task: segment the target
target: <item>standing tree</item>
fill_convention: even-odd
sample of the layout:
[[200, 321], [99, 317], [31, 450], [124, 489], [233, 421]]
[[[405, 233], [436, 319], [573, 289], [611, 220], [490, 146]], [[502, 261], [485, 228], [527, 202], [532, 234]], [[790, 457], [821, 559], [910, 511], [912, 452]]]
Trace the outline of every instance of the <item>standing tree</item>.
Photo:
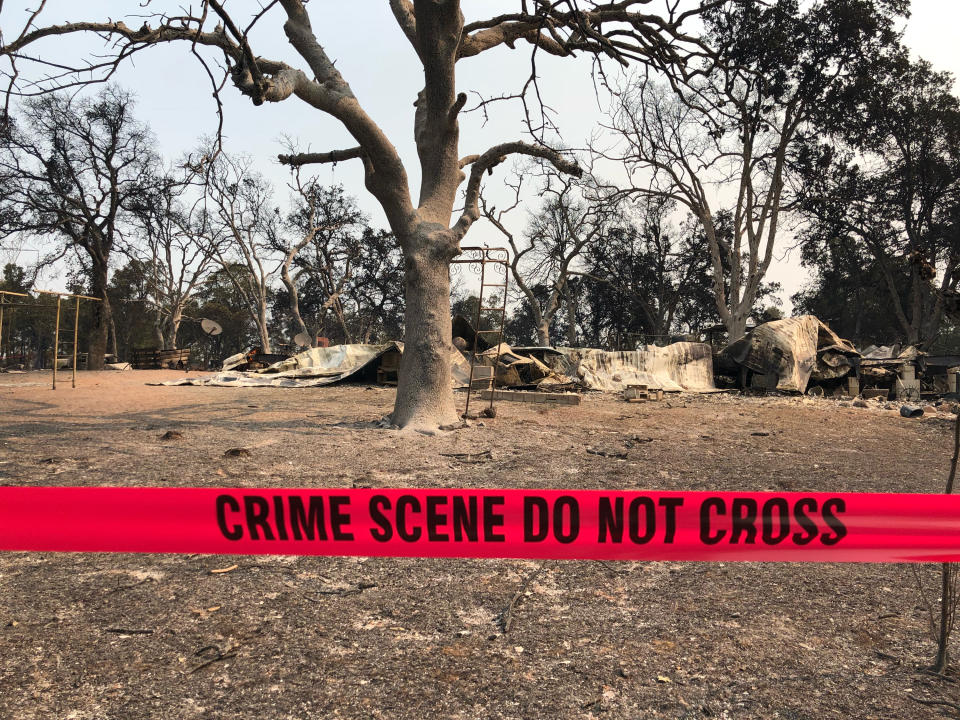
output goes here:
[[[877, 285], [884, 287], [883, 312], [894, 333], [907, 343], [925, 345], [937, 338], [947, 307], [946, 298], [957, 291], [960, 274], [960, 102], [952, 91], [953, 79], [949, 74], [934, 72], [926, 61], [911, 62], [906, 49], [879, 58], [842, 99], [842, 103], [818, 125], [819, 132], [797, 153], [796, 164], [800, 177], [800, 207], [809, 222], [803, 234], [804, 252], [813, 257], [825, 253], [838, 242], [852, 245], [844, 254], [865, 256], [874, 272], [872, 277], [861, 273], [865, 265], [851, 267], [844, 281], [870, 283], [861, 290], [872, 296]], [[833, 140], [829, 145], [819, 141], [825, 134]]]
[[402, 337], [404, 325], [404, 289], [403, 256], [390, 231], [366, 228], [360, 246], [360, 254], [355, 258], [349, 295], [351, 317], [354, 327], [354, 337], [365, 343], [393, 340]]
[[522, 294], [536, 326], [537, 343], [542, 346], [551, 346], [551, 325], [562, 304], [567, 308], [567, 341], [570, 346], [576, 346], [576, 324], [573, 306], [575, 302], [569, 280], [576, 271], [576, 263], [590, 245], [602, 242], [618, 219], [616, 205], [600, 200], [589, 202], [584, 198], [581, 185], [567, 177], [547, 171], [544, 186], [540, 193], [544, 200], [539, 210], [534, 213], [521, 239], [517, 239], [505, 224], [505, 216], [520, 204], [521, 175], [514, 186], [516, 200], [512, 206], [498, 211], [481, 199], [484, 216], [506, 239], [512, 252], [510, 268], [515, 283]]
[[[885, 287], [884, 274], [876, 260], [863, 246], [845, 233], [823, 234], [815, 240], [806, 232], [802, 235], [801, 262], [813, 274], [810, 282], [791, 298], [795, 314], [813, 314], [827, 322], [834, 331], [861, 348], [871, 344], [891, 345], [904, 339], [891, 304], [889, 293], [876, 290]], [[900, 280], [899, 294], [907, 291], [909, 272], [895, 265], [893, 271]]]
[[592, 339], [607, 346], [630, 347], [635, 336], [653, 336], [662, 340], [680, 328], [695, 330], [708, 322], [716, 322], [711, 293], [712, 284], [710, 256], [706, 240], [697, 222], [692, 219], [678, 227], [669, 222], [675, 203], [653, 196], [638, 203], [634, 212], [627, 214], [621, 227], [608, 235], [605, 242], [591, 245], [586, 255], [584, 269]]
[[210, 219], [204, 219], [201, 228], [210, 232], [204, 237], [201, 231], [196, 236], [206, 244], [206, 250], [216, 259], [220, 270], [232, 283], [257, 329], [262, 353], [271, 353], [269, 325], [269, 307], [272, 294], [270, 284], [277, 267], [269, 267], [273, 264], [270, 256], [276, 246], [280, 223], [279, 211], [272, 205], [270, 185], [264, 177], [252, 170], [249, 158], [237, 158], [219, 152], [206, 169], [205, 198], [209, 206]]
[[[38, 64], [47, 74], [46, 86], [108, 76], [120, 62], [142, 49], [161, 43], [178, 43], [202, 59], [207, 47], [221, 54], [233, 85], [257, 105], [297, 99], [339, 121], [357, 143], [352, 148], [280, 156], [281, 162], [294, 166], [356, 159], [363, 163], [366, 187], [379, 202], [403, 253], [405, 268], [405, 346], [392, 423], [431, 431], [456, 421], [450, 372], [449, 262], [458, 254], [461, 240], [480, 214], [478, 203], [482, 176], [513, 153], [546, 159], [563, 172], [579, 175], [580, 166], [540, 142], [509, 141], [475, 154], [461, 155], [458, 119], [468, 97], [457, 89], [456, 64], [501, 48], [514, 49], [523, 44], [532, 48], [531, 76], [520, 96], [536, 95], [536, 58], [542, 53], [569, 58], [579, 54], [626, 64], [632, 60], [679, 73], [691, 72], [704, 47], [681, 27], [702, 9], [699, 2], [692, 10], [677, 10], [677, 3], [663, 0], [664, 14], [650, 12], [650, 0], [623, 0], [619, 2], [518, 2], [515, 12], [466, 22], [459, 0], [389, 0], [390, 10], [423, 67], [423, 84], [414, 105], [414, 138], [420, 167], [419, 198], [413, 198], [407, 169], [394, 143], [367, 112], [323, 46], [318, 30], [325, 30], [324, 11], [301, 0], [278, 0], [265, 3], [248, 21], [229, 12], [220, 0], [200, 0], [193, 12], [178, 5], [168, 13], [154, 11], [147, 21], [138, 7], [130, 25], [118, 20], [71, 22], [42, 26], [39, 5], [19, 34], [3, 33], [0, 55], [7, 58], [10, 92], [20, 92], [39, 78], [29, 76]], [[46, 65], [42, 55], [43, 40], [76, 33], [95, 33], [109, 40], [113, 55], [76, 63], [76, 73]], [[252, 33], [276, 18], [297, 59], [295, 63], [261, 57], [254, 51]], [[453, 218], [459, 187], [467, 180], [460, 216]], [[711, 0], [702, 4], [716, 7], [727, 0]], [[364, 39], [364, 27], [350, 30]], [[204, 77], [215, 78], [208, 64]]]
[[75, 98], [63, 93], [42, 95], [24, 103], [19, 118], [7, 118], [0, 149], [0, 183], [8, 189], [0, 201], [7, 211], [7, 230], [58, 241], [58, 249], [53, 258], [72, 254], [80, 265], [92, 295], [103, 300], [95, 308], [88, 349], [90, 369], [102, 369], [111, 321], [111, 308], [107, 292], [110, 257], [120, 243], [132, 202], [139, 196], [151, 176], [156, 160], [151, 150], [153, 142], [146, 127], [133, 119], [133, 96], [110, 85], [93, 98]]
[[[788, 155], [802, 131], [824, 107], [833, 103], [873, 49], [894, 42], [896, 13], [906, 9], [899, 0], [818, 0], [801, 10], [796, 0], [780, 0], [770, 3], [748, 2], [713, 8], [708, 14], [708, 35], [713, 45], [724, 50], [717, 72], [681, 94], [643, 78], [620, 93], [613, 114], [613, 130], [621, 136], [620, 148], [601, 155], [621, 162], [633, 185], [625, 194], [671, 199], [686, 207], [701, 224], [708, 241], [713, 269], [714, 297], [718, 312], [732, 340], [742, 336], [771, 263], [784, 206]], [[715, 222], [728, 209], [731, 222], [727, 238]]]
[[[284, 231], [277, 236], [276, 249], [284, 253], [284, 260], [281, 266], [281, 278], [288, 292], [290, 308], [300, 332], [311, 338], [311, 344], [316, 333], [308, 327], [301, 314], [298, 281], [306, 283], [310, 288], [316, 307], [314, 313], [318, 326], [315, 330], [325, 330], [327, 313], [332, 313], [345, 343], [353, 341], [346, 317], [344, 294], [352, 278], [356, 262], [361, 253], [364, 234], [367, 230], [366, 219], [357, 207], [353, 199], [346, 195], [342, 186], [323, 187], [314, 179], [303, 182], [298, 169], [295, 173], [293, 208], [286, 220]], [[293, 234], [292, 242], [287, 240], [286, 234]], [[291, 267], [296, 270], [296, 277], [290, 273]]]
[[184, 202], [184, 197], [196, 179], [188, 168], [184, 177], [157, 176], [131, 204], [136, 241], [127, 251], [143, 270], [148, 290], [144, 303], [153, 311], [155, 340], [161, 349], [175, 348], [184, 314], [195, 294], [214, 268], [217, 240], [211, 226], [211, 218], [202, 201]]

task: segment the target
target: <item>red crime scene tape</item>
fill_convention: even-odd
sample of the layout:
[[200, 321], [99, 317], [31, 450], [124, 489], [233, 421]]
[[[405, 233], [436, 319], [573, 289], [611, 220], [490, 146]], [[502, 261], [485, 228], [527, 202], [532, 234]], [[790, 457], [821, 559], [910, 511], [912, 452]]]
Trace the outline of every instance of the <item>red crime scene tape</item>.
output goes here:
[[272, 489], [77, 487], [0, 487], [0, 551], [23, 551], [323, 555], [560, 559], [712, 561], [960, 562], [960, 496], [916, 494], [823, 493], [746, 493], [459, 489]]

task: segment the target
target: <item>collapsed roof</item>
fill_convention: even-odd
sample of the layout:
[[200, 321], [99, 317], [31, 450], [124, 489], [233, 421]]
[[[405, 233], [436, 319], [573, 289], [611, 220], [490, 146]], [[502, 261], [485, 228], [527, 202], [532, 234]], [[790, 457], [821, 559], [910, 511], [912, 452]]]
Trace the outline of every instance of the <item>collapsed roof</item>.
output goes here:
[[711, 347], [704, 343], [680, 342], [663, 347], [651, 346], [632, 351], [609, 351], [579, 348], [559, 348], [572, 365], [571, 376], [588, 389], [609, 392], [619, 392], [629, 385], [646, 385], [652, 389], [662, 389], [666, 391], [681, 391], [702, 392], [715, 390]]
[[[477, 366], [493, 368], [484, 374], [475, 371], [474, 380], [488, 378], [493, 374], [499, 387], [535, 387], [575, 385], [584, 389], [617, 393], [633, 383], [667, 391], [709, 391], [714, 389], [710, 346], [702, 343], [676, 343], [669, 346], [619, 352], [584, 348], [514, 348], [502, 343], [477, 354]], [[230, 370], [246, 355], [240, 354], [227, 359], [221, 372], [209, 376], [181, 378], [161, 383], [165, 385], [199, 385], [232, 387], [317, 387], [350, 379], [372, 381], [377, 377], [377, 370], [391, 354], [400, 355], [404, 345], [398, 341], [377, 345], [359, 344], [312, 348], [262, 369], [251, 371]], [[450, 354], [453, 388], [467, 387], [470, 379], [470, 362], [459, 350], [451, 348]], [[395, 367], [398, 363], [394, 358], [390, 364]]]
[[[164, 385], [197, 385], [247, 387], [269, 386], [276, 387], [314, 387], [332, 384], [352, 377], [356, 379], [373, 379], [383, 358], [391, 353], [402, 354], [403, 343], [393, 341], [383, 344], [354, 344], [311, 348], [259, 370], [251, 371], [227, 370], [237, 355], [225, 360], [225, 370], [210, 376], [198, 377], [187, 377], [162, 383]], [[454, 387], [465, 386], [469, 377], [469, 364], [458, 351], [450, 350]]]
[[861, 356], [850, 341], [842, 339], [814, 315], [804, 315], [770, 322], [758, 326], [742, 338], [729, 345], [723, 352], [742, 366], [776, 380], [776, 389], [804, 393], [810, 380], [819, 381], [843, 377], [859, 365]]

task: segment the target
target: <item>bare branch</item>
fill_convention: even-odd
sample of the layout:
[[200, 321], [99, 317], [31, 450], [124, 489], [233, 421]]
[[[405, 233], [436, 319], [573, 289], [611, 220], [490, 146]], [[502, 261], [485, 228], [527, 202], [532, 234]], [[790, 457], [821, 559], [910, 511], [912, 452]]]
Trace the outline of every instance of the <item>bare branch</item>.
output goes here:
[[416, 19], [413, 4], [408, 0], [390, 0], [390, 6], [399, 26], [419, 56], [422, 58], [417, 37]]
[[279, 155], [278, 159], [281, 164], [297, 167], [309, 164], [316, 164], [335, 163], [346, 160], [361, 158], [365, 155], [362, 147], [357, 147], [339, 150], [335, 150], [323, 153], [306, 153], [284, 154]]
[[574, 161], [568, 159], [556, 151], [546, 147], [533, 145], [519, 141], [494, 146], [471, 162], [472, 167], [466, 193], [463, 213], [453, 229], [458, 240], [463, 237], [469, 228], [481, 216], [478, 202], [481, 181], [484, 171], [490, 172], [497, 165], [504, 161], [509, 154], [520, 154], [543, 159], [551, 163], [561, 172], [578, 177], [582, 175], [582, 168]]

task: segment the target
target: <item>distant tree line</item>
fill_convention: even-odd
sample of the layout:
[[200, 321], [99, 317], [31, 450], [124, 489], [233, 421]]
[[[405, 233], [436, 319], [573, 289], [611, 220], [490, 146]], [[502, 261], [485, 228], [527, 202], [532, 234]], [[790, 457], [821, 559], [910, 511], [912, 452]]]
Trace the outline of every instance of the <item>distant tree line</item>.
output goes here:
[[[376, 342], [401, 337], [404, 308], [401, 255], [391, 233], [373, 228], [341, 186], [325, 187], [296, 175], [281, 203], [274, 188], [246, 157], [215, 151], [209, 142], [176, 163], [164, 165], [148, 128], [134, 118], [134, 97], [113, 85], [88, 98], [51, 93], [22, 103], [21, 112], [6, 123], [0, 149], [0, 228], [4, 237], [40, 247], [45, 254], [32, 266], [5, 265], [0, 290], [30, 291], [38, 274], [66, 276], [67, 290], [105, 299], [103, 303], [84, 303], [80, 324], [80, 348], [90, 353], [92, 368], [107, 353], [126, 360], [134, 349], [192, 347], [196, 361], [208, 363], [249, 346], [272, 352], [276, 343], [292, 351], [294, 336], [325, 337], [332, 342]], [[4, 352], [38, 358], [52, 346], [53, 313], [46, 307], [12, 309], [5, 317], [2, 340]], [[224, 328], [220, 337], [208, 337], [199, 326], [204, 317]]]
[[[611, 82], [603, 138], [580, 156], [587, 170], [579, 174], [557, 169], [555, 155], [527, 157], [505, 184], [515, 200], [498, 209], [478, 181], [476, 217], [490, 223], [511, 251], [507, 342], [625, 348], [723, 328], [731, 340], [743, 334], [749, 322], [778, 316], [778, 286], [767, 278], [776, 250], [794, 244], [813, 280], [791, 299], [796, 313], [814, 313], [859, 344], [903, 342], [930, 348], [960, 347], [954, 327], [960, 308], [960, 110], [951, 76], [909, 56], [897, 28], [909, 4], [900, 0], [781, 0], [771, 3], [722, 3], [704, 11], [704, 43], [718, 52], [709, 70], [685, 79], [624, 74]], [[107, 352], [125, 360], [135, 348], [192, 347], [196, 361], [207, 362], [250, 346], [268, 352], [296, 350], [294, 338], [337, 343], [376, 342], [403, 337], [409, 267], [392, 232], [372, 226], [346, 188], [324, 185], [294, 162], [286, 188], [273, 187], [251, 161], [209, 139], [175, 162], [159, 156], [150, 128], [136, 119], [133, 96], [108, 84], [94, 94], [49, 93], [22, 100], [0, 126], [0, 237], [43, 249], [36, 264], [3, 267], [2, 289], [25, 290], [56, 268], [69, 289], [104, 299], [82, 306], [81, 345], [95, 368]], [[21, 309], [4, 318], [4, 350], [39, 357], [49, 346], [52, 322], [43, 308]], [[474, 321], [477, 303], [475, 282], [454, 285], [453, 309]], [[223, 335], [208, 338], [198, 323], [203, 317], [222, 325]]]

